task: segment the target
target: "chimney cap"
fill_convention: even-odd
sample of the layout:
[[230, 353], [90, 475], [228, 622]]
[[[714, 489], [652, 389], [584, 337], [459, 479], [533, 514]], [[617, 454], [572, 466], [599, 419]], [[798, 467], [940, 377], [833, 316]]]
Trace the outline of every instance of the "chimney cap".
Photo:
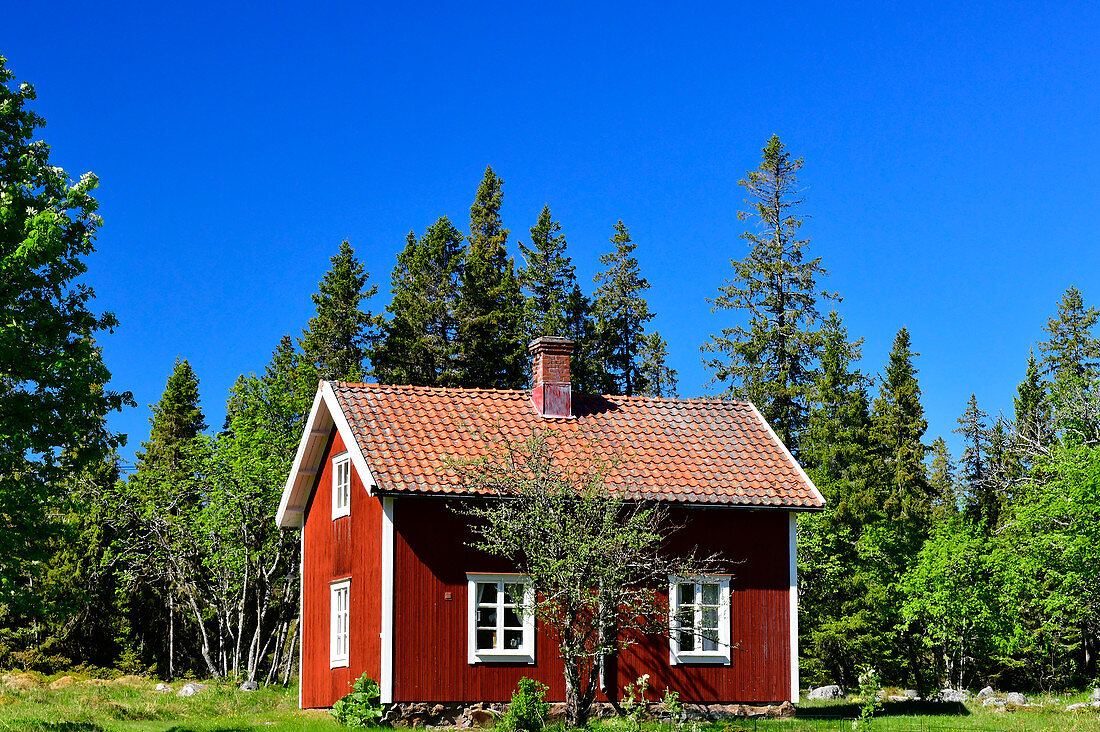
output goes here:
[[542, 336], [532, 341], [528, 347], [529, 353], [537, 350], [552, 351], [564, 351], [573, 352], [574, 341], [568, 338], [552, 336]]

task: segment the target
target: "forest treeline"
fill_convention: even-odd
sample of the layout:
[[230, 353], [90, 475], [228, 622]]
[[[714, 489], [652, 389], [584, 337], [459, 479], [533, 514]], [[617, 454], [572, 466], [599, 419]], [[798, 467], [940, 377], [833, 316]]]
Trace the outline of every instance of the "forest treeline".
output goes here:
[[[444, 216], [398, 245], [388, 303], [377, 311], [378, 291], [349, 241], [341, 243], [313, 296], [315, 314], [297, 335], [284, 335], [263, 370], [242, 375], [229, 390], [224, 423], [212, 430], [202, 410], [197, 376], [185, 358], [176, 361], [129, 474], [122, 474], [117, 453], [124, 439], [105, 428], [109, 413], [134, 405], [130, 393], [113, 391], [95, 339], [116, 326], [114, 315], [92, 313], [94, 293], [80, 281], [99, 226], [90, 173], [75, 182], [49, 162], [49, 147], [32, 139], [43, 122], [29, 107], [34, 87], [18, 85], [0, 58], [0, 307], [0, 543], [0, 666], [43, 670], [91, 666], [163, 675], [227, 676], [286, 683], [296, 663], [299, 536], [276, 528], [273, 517], [319, 378], [515, 390], [528, 384], [527, 343], [543, 334], [574, 339], [573, 388], [587, 392], [676, 396], [677, 379], [645, 298], [649, 288], [627, 226], [616, 221], [590, 289], [578, 282], [561, 225], [545, 206], [522, 237], [513, 237], [500, 218], [504, 181], [489, 167], [477, 188], [464, 232]], [[774, 135], [764, 146], [759, 166], [739, 181], [746, 198], [744, 246], [732, 245], [732, 273], [711, 300], [716, 331], [700, 348], [716, 394], [755, 402], [828, 499], [826, 511], [799, 517], [799, 602], [803, 681], [850, 684], [870, 665], [888, 682], [925, 689], [942, 684], [1053, 688], [1080, 683], [1096, 675], [1100, 439], [1100, 342], [1095, 333], [1099, 313], [1071, 286], [1057, 305], [1031, 356], [1021, 354], [1021, 379], [1011, 415], [987, 415], [973, 398], [960, 408], [961, 455], [952, 457], [943, 438], [927, 435], [913, 343], [901, 327], [880, 373], [862, 373], [862, 340], [848, 334], [820, 258], [810, 256], [798, 176], [802, 165]]]

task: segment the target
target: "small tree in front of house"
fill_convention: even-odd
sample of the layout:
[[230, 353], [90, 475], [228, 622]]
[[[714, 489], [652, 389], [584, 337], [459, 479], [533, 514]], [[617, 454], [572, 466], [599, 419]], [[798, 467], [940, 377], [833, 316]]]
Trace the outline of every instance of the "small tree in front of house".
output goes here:
[[668, 634], [669, 625], [667, 590], [670, 576], [686, 576], [715, 570], [714, 558], [699, 559], [692, 555], [669, 556], [662, 552], [663, 541], [675, 530], [663, 504], [638, 500], [607, 484], [607, 476], [613, 465], [597, 445], [563, 444], [556, 432], [540, 431], [522, 443], [488, 437], [494, 447], [485, 458], [457, 466], [467, 488], [499, 498], [468, 506], [463, 512], [473, 520], [474, 548], [510, 561], [530, 584], [535, 600], [524, 612], [533, 612], [555, 638], [564, 666], [567, 722], [572, 728], [585, 726], [598, 685], [601, 660], [646, 634]]

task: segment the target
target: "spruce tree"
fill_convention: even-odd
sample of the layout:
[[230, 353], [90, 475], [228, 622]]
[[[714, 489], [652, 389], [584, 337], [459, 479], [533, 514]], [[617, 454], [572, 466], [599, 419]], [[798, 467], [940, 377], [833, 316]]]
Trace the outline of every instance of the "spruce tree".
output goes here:
[[802, 437], [802, 464], [808, 470], [830, 505], [830, 510], [839, 520], [858, 525], [868, 521], [876, 506], [868, 473], [871, 423], [867, 390], [869, 380], [854, 365], [861, 357], [862, 338], [852, 342], [838, 313], [832, 311], [824, 324], [820, 371], [810, 393], [807, 427]]
[[594, 362], [602, 362], [605, 372], [597, 375], [597, 384], [603, 393], [631, 396], [637, 393], [641, 367], [641, 358], [645, 345], [645, 324], [654, 317], [643, 295], [649, 288], [649, 283], [640, 273], [638, 261], [633, 254], [637, 245], [632, 241], [627, 228], [620, 219], [615, 226], [615, 233], [610, 240], [614, 247], [613, 251], [600, 256], [600, 263], [607, 268], [594, 277], [597, 287], [593, 304], [595, 335]]
[[930, 506], [930, 494], [924, 461], [927, 448], [921, 441], [927, 428], [913, 358], [918, 355], [912, 351], [908, 329], [903, 327], [896, 335], [885, 372], [882, 379], [879, 395], [873, 406], [873, 422], [874, 436], [881, 453], [885, 493], [883, 504], [888, 516], [904, 519], [915, 527], [925, 526]]
[[469, 242], [462, 274], [456, 311], [458, 325], [455, 342], [461, 387], [477, 388], [518, 389], [526, 382], [526, 345], [523, 332], [523, 300], [514, 271], [514, 264], [507, 254], [506, 245], [509, 232], [502, 224], [500, 213], [503, 181], [488, 166], [471, 208]]
[[[993, 457], [991, 453], [991, 429], [987, 423], [988, 415], [977, 406], [976, 395], [972, 394], [963, 415], [957, 419], [959, 426], [954, 432], [962, 437], [964, 447], [959, 468], [959, 478], [966, 490], [966, 514], [969, 519], [991, 531], [996, 528], [1000, 513], [1000, 503], [994, 477]], [[1003, 429], [999, 447], [1003, 449]]]
[[667, 366], [667, 342], [661, 338], [657, 331], [643, 337], [643, 350], [641, 356], [641, 365], [639, 370], [637, 392], [641, 395], [664, 398], [675, 398], [677, 394], [677, 371]]
[[311, 296], [317, 310], [303, 333], [300, 343], [306, 361], [317, 369], [319, 378], [361, 382], [366, 372], [365, 363], [371, 344], [377, 336], [376, 319], [369, 311], [361, 310], [362, 301], [371, 299], [377, 292], [377, 285], [367, 286], [369, 275], [346, 238], [335, 255], [331, 259], [332, 266], [319, 284], [319, 292]]
[[163, 471], [171, 474], [183, 469], [184, 457], [188, 445], [208, 427], [199, 402], [199, 385], [198, 378], [187, 359], [177, 359], [158, 404], [151, 405], [150, 434], [148, 441], [142, 443], [142, 449], [136, 453], [136, 466], [139, 474], [144, 469]]
[[526, 264], [516, 273], [519, 284], [527, 294], [525, 305], [525, 334], [528, 342], [542, 336], [562, 336], [569, 331], [570, 299], [577, 284], [575, 268], [566, 252], [567, 243], [559, 222], [553, 220], [549, 207], [544, 206], [535, 225], [530, 228], [530, 245], [520, 241], [519, 247]]
[[1093, 306], [1085, 307], [1082, 292], [1072, 285], [1067, 289], [1058, 305], [1057, 317], [1049, 319], [1044, 328], [1050, 339], [1039, 344], [1042, 355], [1043, 373], [1049, 374], [1056, 379], [1077, 379], [1090, 380], [1096, 378], [1100, 364], [1100, 339], [1094, 335], [1094, 329], [1100, 314], [1100, 310]]
[[390, 316], [383, 324], [381, 338], [371, 357], [375, 373], [382, 383], [430, 386], [457, 386], [461, 382], [455, 356], [455, 340], [458, 324], [455, 314], [464, 255], [464, 237], [444, 215], [430, 226], [419, 240], [412, 231], [407, 236], [405, 249], [398, 254], [391, 285], [392, 299], [386, 309]]
[[777, 136], [773, 135], [764, 147], [761, 165], [738, 183], [745, 189], [751, 210], [739, 212], [739, 220], [754, 219], [759, 228], [741, 235], [751, 248], [747, 258], [731, 261], [735, 276], [719, 289], [719, 297], [710, 300], [712, 311], [734, 309], [747, 316], [747, 323], [726, 327], [702, 346], [705, 367], [713, 373], [711, 382], [724, 385], [728, 394], [754, 402], [786, 445], [798, 454], [800, 433], [805, 426], [808, 395], [814, 381], [814, 367], [820, 348], [822, 318], [817, 307], [822, 300], [840, 300], [836, 295], [819, 289], [816, 281], [827, 274], [819, 257], [806, 260], [805, 250], [810, 241], [800, 235], [805, 216], [798, 212], [803, 201], [798, 181], [802, 158], [792, 159]]
[[959, 492], [957, 480], [957, 468], [945, 441], [942, 437], [937, 437], [930, 449], [931, 462], [929, 466], [929, 485], [933, 493], [933, 509], [938, 522], [942, 522], [947, 517], [956, 515], [959, 511]]

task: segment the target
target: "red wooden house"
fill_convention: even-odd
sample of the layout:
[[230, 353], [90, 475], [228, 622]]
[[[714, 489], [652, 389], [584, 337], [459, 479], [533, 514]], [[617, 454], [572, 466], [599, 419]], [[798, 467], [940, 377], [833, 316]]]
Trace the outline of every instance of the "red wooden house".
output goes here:
[[452, 502], [469, 499], [447, 459], [475, 457], [488, 449], [477, 433], [494, 431], [521, 441], [541, 427], [598, 444], [618, 457], [607, 482], [643, 498], [669, 501], [683, 527], [672, 540], [723, 556], [735, 568], [732, 575], [675, 579], [670, 586], [670, 605], [693, 616], [702, 636], [680, 630], [628, 647], [619, 657], [604, 686], [612, 690], [646, 672], [655, 688], [671, 687], [691, 702], [774, 702], [798, 699], [795, 512], [822, 509], [824, 499], [753, 405], [728, 401], [599, 396], [570, 393], [569, 361], [572, 343], [545, 337], [533, 343], [532, 391], [474, 390], [321, 382], [276, 518], [281, 527], [302, 527], [301, 665], [300, 706], [330, 707], [363, 672], [380, 682], [383, 702], [507, 702], [520, 677], [533, 677], [549, 685], [551, 699], [565, 698], [561, 664], [551, 639], [514, 607], [526, 592], [522, 577], [500, 561], [466, 547], [470, 532]]

